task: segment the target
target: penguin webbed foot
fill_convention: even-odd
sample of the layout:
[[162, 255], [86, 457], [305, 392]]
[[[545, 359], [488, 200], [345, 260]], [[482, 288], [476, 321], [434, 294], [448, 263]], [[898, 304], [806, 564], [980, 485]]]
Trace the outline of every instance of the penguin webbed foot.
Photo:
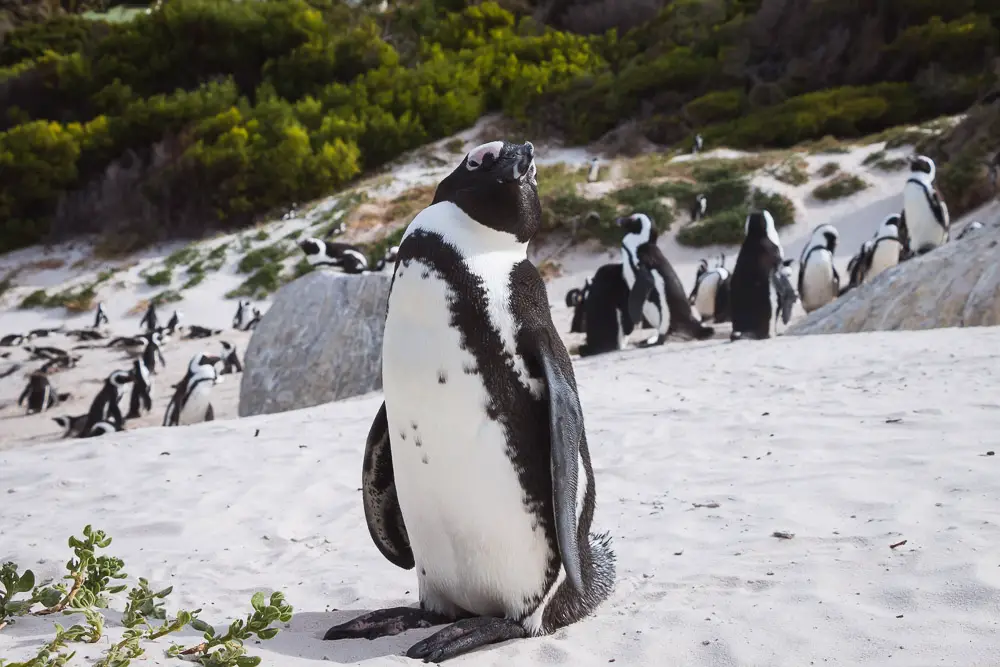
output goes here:
[[527, 631], [518, 623], [509, 619], [490, 617], [475, 617], [458, 621], [414, 645], [407, 651], [406, 656], [413, 659], [421, 659], [425, 662], [440, 662], [471, 651], [484, 646], [514, 639], [526, 638]]
[[653, 347], [663, 345], [666, 341], [668, 337], [666, 334], [659, 334], [639, 342], [636, 347], [643, 348]]
[[324, 640], [355, 639], [363, 638], [371, 640], [386, 636], [393, 636], [412, 629], [429, 628], [436, 625], [443, 625], [455, 619], [442, 614], [412, 607], [395, 607], [366, 613], [350, 621], [331, 627], [324, 636]]

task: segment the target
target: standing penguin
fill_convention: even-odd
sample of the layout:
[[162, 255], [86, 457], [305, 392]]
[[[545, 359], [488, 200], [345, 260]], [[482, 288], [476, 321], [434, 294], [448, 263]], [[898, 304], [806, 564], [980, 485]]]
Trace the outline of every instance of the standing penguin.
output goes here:
[[551, 320], [546, 288], [536, 268], [527, 258], [528, 243], [539, 229], [541, 217], [532, 145], [497, 141], [478, 146], [439, 184], [432, 204], [413, 219], [404, 235], [388, 301], [383, 348], [383, 403], [369, 431], [363, 465], [363, 503], [370, 534], [382, 554], [397, 567], [416, 570], [421, 605], [374, 611], [329, 629], [324, 639], [372, 638], [445, 623], [453, 624], [412, 645], [406, 656], [436, 663], [489, 644], [550, 633], [586, 617], [609, 595], [614, 583], [614, 559], [607, 536], [589, 535], [595, 504], [595, 484], [572, 362]]
[[175, 387], [175, 392], [165, 411], [163, 426], [185, 425], [214, 420], [214, 410], [211, 404], [211, 387], [222, 381], [214, 366], [220, 361], [219, 357], [197, 354], [190, 361], [187, 373]]
[[692, 154], [697, 154], [702, 152], [704, 144], [703, 138], [700, 134], [696, 134], [694, 140], [692, 150]]
[[707, 198], [705, 194], [700, 194], [695, 198], [690, 211], [691, 219], [692, 223], [701, 219], [706, 215], [707, 209]]
[[715, 267], [709, 270], [707, 260], [701, 260], [695, 279], [695, 284], [687, 300], [701, 316], [703, 322], [723, 323], [728, 322], [731, 316], [730, 295], [731, 272], [725, 267], [725, 255], [723, 254], [720, 263]]
[[774, 289], [774, 329], [777, 334], [779, 322], [787, 327], [790, 320], [795, 302], [799, 299], [793, 285], [791, 275], [791, 267], [795, 263], [795, 259], [785, 259], [772, 275], [772, 285]]
[[912, 159], [910, 165], [911, 171], [903, 189], [903, 198], [907, 247], [908, 255], [922, 255], [947, 242], [949, 236], [950, 218], [947, 207], [934, 186], [936, 171], [935, 163], [928, 157], [920, 155]]
[[133, 419], [141, 417], [143, 411], [147, 413], [152, 410], [153, 384], [152, 376], [144, 357], [137, 359], [133, 362], [132, 374], [133, 380], [129, 403], [129, 409], [125, 419]]
[[156, 308], [154, 303], [150, 302], [139, 324], [140, 328], [145, 328], [147, 332], [153, 332], [158, 328], [159, 324]]
[[251, 307], [251, 302], [248, 300], [240, 300], [238, 303], [238, 307], [233, 320], [233, 328], [239, 330], [247, 330], [248, 327], [253, 318], [253, 313]]
[[226, 341], [220, 341], [222, 350], [221, 360], [223, 364], [223, 368], [220, 375], [242, 372], [242, 368], [237, 351], [235, 346]]
[[[657, 245], [658, 234], [647, 215], [639, 213], [617, 220], [618, 224], [625, 232], [621, 247], [623, 273], [629, 290], [628, 312], [633, 322], [639, 323], [644, 314], [652, 322], [657, 323], [657, 334], [645, 341], [645, 345], [658, 345], [663, 343], [671, 333], [679, 333], [693, 339], [704, 339], [714, 335], [714, 329], [704, 326], [694, 315], [676, 273]], [[646, 306], [651, 301], [652, 308]]]
[[103, 302], [99, 302], [97, 306], [97, 310], [95, 314], [95, 318], [94, 323], [91, 327], [95, 329], [98, 328], [103, 324], [107, 324], [109, 321], [103, 306]]
[[165, 366], [165, 360], [162, 354], [160, 346], [161, 339], [158, 333], [154, 333], [149, 335], [145, 342], [141, 357], [145, 366], [150, 373], [156, 374], [156, 362], [158, 358], [161, 365]]
[[586, 279], [583, 288], [574, 288], [568, 291], [566, 295], [566, 306], [574, 309], [573, 316], [571, 323], [570, 333], [586, 333], [586, 301], [589, 292], [591, 281]]
[[171, 335], [175, 333], [176, 329], [180, 326], [180, 322], [183, 315], [181, 311], [175, 310], [174, 311], [165, 328], [166, 333], [171, 334]]
[[58, 397], [46, 374], [41, 372], [34, 372], [29, 377], [28, 382], [17, 402], [18, 407], [27, 400], [25, 415], [40, 413], [50, 408], [58, 402]]
[[581, 358], [624, 349], [626, 337], [640, 325], [632, 320], [628, 311], [629, 290], [623, 274], [623, 265], [619, 263], [610, 263], [599, 268], [591, 280], [583, 303], [584, 313], [582, 317], [583, 325], [586, 336], [585, 342], [577, 349]]
[[890, 214], [882, 223], [877, 231], [870, 247], [865, 254], [863, 265], [861, 270], [862, 274], [860, 282], [868, 282], [884, 271], [895, 266], [899, 263], [903, 249], [899, 228], [900, 214]]
[[599, 161], [598, 157], [594, 156], [591, 161], [587, 179], [589, 183], [590, 182], [596, 182], [598, 179], [600, 167]]
[[874, 240], [866, 240], [862, 245], [858, 252], [852, 257], [847, 266], [849, 281], [847, 285], [841, 288], [839, 296], [842, 296], [851, 289], [857, 287], [863, 282], [865, 270], [870, 259], [870, 253], [874, 244]]
[[779, 269], [783, 262], [783, 250], [771, 214], [766, 210], [750, 211], [745, 223], [745, 237], [734, 268], [731, 283], [732, 315], [732, 329], [731, 340], [748, 339], [765, 339], [770, 337], [773, 311], [772, 300], [772, 274]]
[[840, 292], [840, 277], [834, 265], [835, 250], [839, 239], [839, 233], [836, 228], [828, 224], [821, 224], [814, 229], [809, 241], [804, 248], [799, 261], [798, 292], [805, 312], [809, 313], [825, 305], [837, 297]]
[[124, 422], [119, 405], [123, 390], [126, 385], [135, 381], [131, 371], [115, 370], [107, 377], [101, 390], [93, 400], [87, 415], [87, 420], [81, 431], [84, 437], [99, 422], [109, 422], [117, 428], [122, 428]]

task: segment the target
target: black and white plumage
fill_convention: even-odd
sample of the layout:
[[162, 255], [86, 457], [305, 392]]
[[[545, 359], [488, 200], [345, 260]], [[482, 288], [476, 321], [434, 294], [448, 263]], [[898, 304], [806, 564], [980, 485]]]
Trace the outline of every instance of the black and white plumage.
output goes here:
[[122, 423], [107, 421], [100, 421], [88, 426], [86, 431], [82, 433], [80, 437], [87, 438], [100, 436], [124, 430], [124, 427]]
[[376, 261], [372, 270], [375, 272], [383, 271], [390, 268], [390, 272], [394, 272], [396, 261], [398, 256], [399, 246], [393, 246], [388, 248], [384, 256]]
[[862, 260], [860, 282], [864, 283], [872, 280], [883, 272], [897, 265], [902, 258], [904, 247], [899, 228], [901, 215], [897, 214], [891, 214], [882, 222], [864, 255]]
[[545, 285], [527, 255], [527, 245], [540, 226], [541, 208], [536, 189], [533, 146], [496, 141], [477, 147], [439, 184], [432, 204], [413, 219], [404, 235], [389, 296], [383, 344], [383, 403], [368, 434], [363, 470], [363, 500], [369, 531], [380, 552], [397, 567], [416, 570], [421, 606], [378, 610], [329, 629], [325, 639], [371, 638], [449, 622], [453, 624], [410, 647], [407, 657], [438, 662], [491, 643], [548, 633], [582, 619], [607, 597], [613, 585], [614, 565], [607, 538], [589, 535], [595, 502], [595, 485], [571, 360], [552, 323]]
[[162, 366], [166, 365], [160, 346], [160, 339], [159, 335], [154, 333], [146, 343], [141, 356], [145, 366], [149, 372], [155, 374], [157, 365], [157, 358]]
[[65, 327], [61, 326], [60, 327], [50, 328], [40, 328], [29, 331], [26, 339], [30, 340], [41, 337], [47, 337], [54, 333], [62, 333]]
[[325, 267], [340, 268], [344, 273], [357, 274], [369, 271], [369, 260], [363, 251], [356, 246], [342, 242], [324, 241], [314, 237], [309, 237], [299, 242], [299, 247], [305, 254], [307, 262], [315, 267]]
[[49, 409], [58, 403], [58, 396], [45, 373], [35, 372], [29, 376], [27, 384], [16, 404], [20, 406], [26, 402], [26, 415], [43, 412]]
[[175, 310], [164, 329], [165, 333], [172, 335], [180, 325], [183, 314], [181, 311]]
[[696, 134], [694, 140], [692, 148], [692, 154], [697, 154], [703, 151], [704, 143], [703, 137], [699, 134]]
[[839, 238], [839, 231], [831, 224], [821, 224], [814, 229], [808, 242], [803, 248], [799, 261], [798, 284], [798, 294], [805, 312], [809, 313], [825, 305], [836, 298], [840, 293], [840, 277], [834, 263], [835, 254]]
[[61, 438], [78, 437], [82, 434], [82, 430], [86, 424], [88, 415], [86, 413], [76, 416], [65, 415], [53, 418], [54, 422], [64, 429]]
[[965, 226], [957, 236], [955, 240], [961, 240], [980, 229], [984, 226], [982, 222], [978, 221], [972, 221]]
[[26, 339], [24, 335], [20, 334], [8, 334], [0, 338], [0, 346], [11, 347], [22, 345]]
[[590, 280], [582, 304], [583, 313], [581, 317], [586, 338], [584, 343], [579, 347], [578, 352], [581, 357], [592, 356], [623, 349], [626, 337], [637, 327], [628, 312], [629, 289], [624, 277], [622, 264], [616, 262], [601, 266]]
[[949, 237], [950, 219], [948, 208], [934, 185], [936, 169], [933, 159], [919, 154], [911, 160], [909, 176], [903, 188], [903, 214], [905, 215], [906, 247], [907, 255], [921, 255], [947, 242]]
[[92, 402], [87, 416], [87, 420], [81, 431], [85, 436], [99, 422], [109, 422], [119, 429], [123, 427], [124, 421], [119, 405], [124, 388], [135, 380], [131, 371], [115, 370], [106, 379], [104, 385]]
[[66, 332], [66, 335], [75, 338], [80, 342], [101, 340], [107, 338], [107, 334], [95, 329], [90, 328], [86, 329], [73, 330]]
[[215, 367], [221, 358], [200, 353], [193, 356], [189, 363], [186, 374], [175, 387], [175, 391], [165, 411], [163, 426], [178, 426], [214, 420], [214, 410], [211, 403], [211, 387], [222, 381]]
[[103, 324], [108, 324], [109, 320], [104, 309], [103, 302], [99, 302], [97, 305], [97, 309], [95, 315], [95, 319], [92, 328], [95, 329], [99, 328]]
[[242, 367], [236, 347], [232, 344], [226, 341], [220, 341], [222, 351], [221, 360], [224, 368], [220, 371], [220, 375], [238, 373], [242, 373]]
[[600, 163], [599, 158], [595, 156], [591, 160], [587, 178], [588, 182], [595, 182], [598, 180], [600, 168]]
[[658, 234], [649, 217], [641, 212], [618, 220], [619, 225], [625, 233], [621, 245], [621, 251], [623, 272], [629, 291], [628, 311], [632, 322], [640, 322], [643, 316], [656, 324], [657, 334], [645, 341], [644, 345], [658, 345], [664, 343], [670, 334], [680, 334], [687, 338], [704, 339], [714, 335], [714, 329], [703, 325], [695, 315], [675, 271], [657, 245]]
[[198, 325], [190, 325], [183, 337], [186, 339], [194, 339], [205, 338], [223, 333], [221, 329], [212, 329]]
[[567, 307], [573, 308], [573, 316], [570, 329], [571, 333], [586, 333], [586, 301], [590, 287], [590, 279], [586, 279], [582, 288], [574, 288], [568, 291], [566, 295], [566, 303]]
[[238, 330], [245, 331], [253, 329], [260, 320], [261, 314], [257, 308], [252, 306], [250, 300], [241, 300], [238, 304], [238, 308], [233, 320], [233, 328]]
[[765, 339], [771, 337], [771, 326], [774, 312], [772, 274], [780, 268], [784, 261], [783, 251], [771, 214], [765, 210], [755, 210], [750, 212], [745, 223], [745, 237], [735, 264], [731, 281], [732, 315], [732, 329], [731, 340], [748, 339]]
[[31, 355], [30, 358], [35, 359], [52, 360], [68, 358], [70, 356], [68, 351], [52, 346], [25, 346], [23, 349]]
[[848, 274], [848, 283], [841, 288], [839, 295], [842, 296], [850, 290], [862, 284], [864, 277], [871, 250], [874, 244], [873, 240], [870, 239], [865, 241], [854, 256], [849, 260], [847, 268]]
[[79, 355], [60, 356], [50, 359], [40, 367], [39, 371], [46, 374], [51, 374], [75, 367], [82, 357]]
[[150, 302], [139, 324], [140, 328], [144, 328], [148, 332], [153, 332], [158, 328], [159, 322], [155, 304]]
[[132, 374], [133, 378], [129, 402], [129, 408], [125, 419], [135, 419], [152, 410], [153, 390], [153, 380], [151, 371], [146, 364], [144, 354], [143, 358], [137, 359], [133, 362]]
[[730, 292], [731, 273], [725, 266], [725, 254], [723, 253], [715, 267], [709, 268], [707, 259], [702, 259], [696, 273], [694, 286], [688, 298], [688, 302], [694, 307], [701, 317], [703, 322], [724, 323], [731, 319]]
[[707, 197], [703, 194], [698, 194], [692, 204], [690, 212], [692, 222], [696, 222], [705, 217], [707, 210]]
[[779, 322], [786, 327], [791, 317], [794, 305], [799, 298], [792, 281], [792, 270], [795, 260], [791, 258], [783, 260], [778, 269], [773, 272], [771, 277], [775, 298], [774, 329], [777, 334]]

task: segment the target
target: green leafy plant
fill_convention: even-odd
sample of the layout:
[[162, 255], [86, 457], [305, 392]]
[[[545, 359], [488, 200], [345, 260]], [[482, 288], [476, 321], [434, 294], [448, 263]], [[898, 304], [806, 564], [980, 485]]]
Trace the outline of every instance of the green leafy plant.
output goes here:
[[167, 267], [155, 273], [149, 274], [145, 276], [145, 281], [148, 286], [161, 286], [170, 284], [172, 280], [172, 272], [171, 268]]
[[869, 187], [868, 183], [861, 178], [855, 175], [846, 173], [841, 173], [830, 180], [814, 189], [812, 193], [813, 197], [821, 201], [830, 201], [847, 197], [857, 193]]

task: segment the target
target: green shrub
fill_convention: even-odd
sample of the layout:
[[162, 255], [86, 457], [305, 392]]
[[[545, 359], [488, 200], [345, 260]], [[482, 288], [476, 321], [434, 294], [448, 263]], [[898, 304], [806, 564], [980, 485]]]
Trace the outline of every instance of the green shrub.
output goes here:
[[747, 105], [746, 95], [743, 90], [739, 88], [719, 91], [714, 91], [693, 100], [684, 106], [683, 110], [685, 115], [694, 126], [702, 126], [736, 119], [745, 112]]
[[[835, 162], [826, 162], [817, 171], [818, 176], [824, 178], [828, 178], [832, 176], [840, 170], [839, 164]], [[866, 157], [865, 164], [868, 163]]]
[[164, 260], [164, 265], [169, 268], [173, 268], [180, 265], [189, 265], [197, 259], [200, 255], [200, 248], [195, 244], [191, 244], [172, 253]]
[[179, 301], [183, 300], [183, 295], [175, 290], [165, 290], [155, 295], [150, 299], [150, 303], [156, 306], [160, 306], [169, 303], [179, 302]]
[[237, 271], [241, 273], [250, 273], [268, 265], [280, 262], [291, 254], [292, 250], [279, 242], [275, 244], [253, 250], [246, 254], [240, 261], [237, 267]]
[[182, 290], [190, 289], [198, 285], [203, 281], [205, 277], [205, 273], [194, 273], [189, 275], [190, 276], [182, 286]]
[[238, 287], [226, 293], [226, 298], [233, 298], [246, 297], [258, 299], [266, 297], [280, 287], [282, 283], [281, 275], [282, 269], [281, 264], [267, 264], [260, 268], [248, 278]]
[[16, 64], [39, 59], [48, 52], [64, 55], [80, 52], [91, 47], [99, 35], [107, 32], [108, 28], [74, 15], [56, 15], [41, 23], [30, 22], [24, 23], [7, 33], [0, 48], [0, 67], [9, 67]]
[[696, 224], [687, 226], [678, 233], [677, 239], [680, 244], [696, 247], [700, 247], [717, 244], [722, 245], [739, 245], [743, 241], [746, 212], [735, 209], [729, 209], [709, 216]]
[[813, 197], [821, 201], [829, 201], [848, 197], [861, 191], [869, 187], [868, 183], [861, 178], [852, 174], [842, 173], [829, 181], [815, 188], [812, 193]]
[[771, 175], [778, 181], [794, 186], [802, 185], [809, 181], [809, 176], [806, 170], [806, 163], [802, 158], [794, 157], [785, 161], [770, 171]]
[[26, 309], [46, 307], [49, 297], [45, 289], [41, 289], [32, 292], [23, 299], [20, 305], [20, 308]]
[[150, 286], [161, 286], [170, 284], [172, 280], [172, 270], [168, 267], [154, 273], [146, 275], [145, 280], [146, 284]]
[[759, 210], [766, 210], [772, 215], [776, 228], [780, 229], [795, 223], [796, 215], [794, 203], [789, 199], [781, 194], [763, 191], [755, 188], [750, 198], [751, 208]]

